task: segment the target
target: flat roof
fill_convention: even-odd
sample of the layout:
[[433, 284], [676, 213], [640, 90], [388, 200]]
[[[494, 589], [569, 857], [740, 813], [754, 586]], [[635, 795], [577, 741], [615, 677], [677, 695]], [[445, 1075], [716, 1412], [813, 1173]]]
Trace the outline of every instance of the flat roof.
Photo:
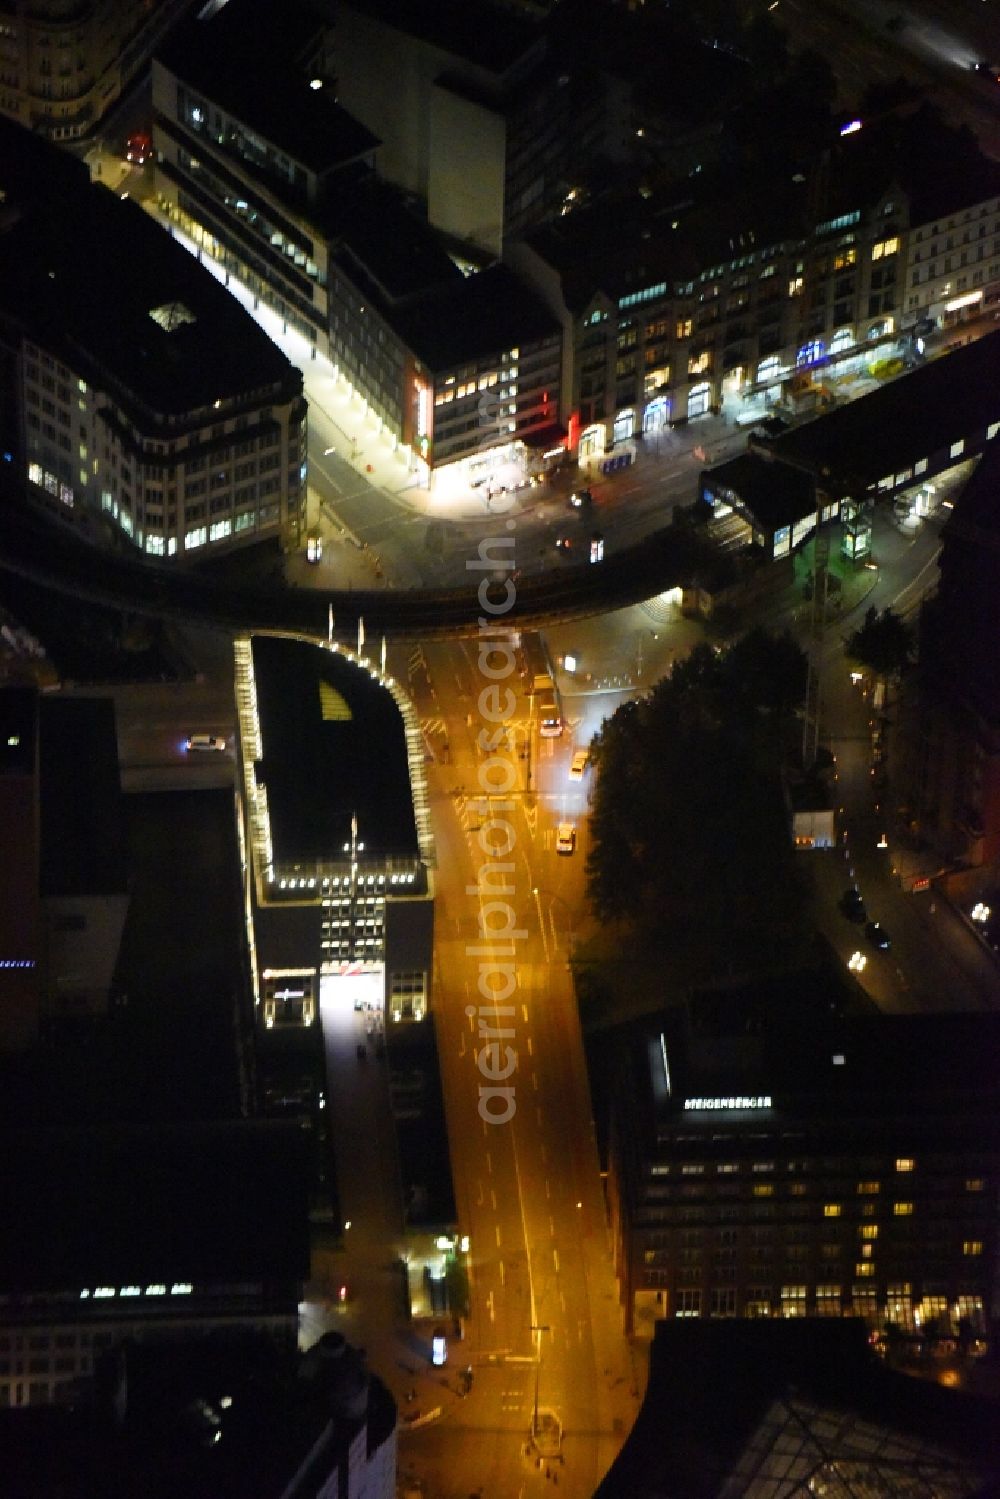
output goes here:
[[[131, 200], [124, 201], [101, 185], [94, 185], [68, 206], [39, 208], [0, 236], [0, 301], [15, 323], [102, 389], [115, 379], [123, 389], [109, 391], [125, 403], [136, 402], [149, 413], [182, 415], [215, 402], [279, 387], [285, 400], [302, 390], [302, 375], [215, 277]], [[84, 365], [89, 355], [94, 374]]]
[[366, 862], [390, 857], [417, 858], [418, 847], [403, 718], [391, 694], [364, 668], [319, 645], [255, 635], [252, 645], [263, 753], [260, 773], [266, 783], [275, 860], [280, 863], [343, 859], [343, 844], [351, 842], [351, 819], [355, 816]]
[[663, 279], [668, 283], [666, 295], [713, 267], [789, 240], [803, 239], [807, 231], [808, 186], [793, 179], [790, 169], [783, 175], [764, 169], [752, 179], [720, 167], [713, 172], [662, 185], [647, 196], [635, 188], [557, 218], [526, 235], [528, 244], [561, 274], [567, 306], [576, 311], [587, 305], [598, 290], [614, 298], [648, 288]]
[[332, 87], [313, 90], [303, 61], [314, 45], [318, 46], [324, 26], [319, 16], [291, 0], [274, 5], [268, 0], [230, 0], [204, 20], [193, 14], [170, 38], [157, 55], [164, 67], [314, 173], [323, 174], [376, 149], [380, 139], [338, 104]]
[[12, 1129], [0, 1163], [0, 1213], [6, 1229], [0, 1239], [0, 1288], [4, 1293], [178, 1282], [294, 1281], [308, 1275], [308, 1201], [304, 1137], [294, 1121], [237, 1121]]
[[124, 893], [127, 886], [126, 839], [113, 698], [60, 698], [42, 697], [39, 702], [40, 784], [40, 883], [43, 896]]
[[465, 0], [436, 0], [430, 5], [424, 0], [338, 0], [341, 5], [372, 16], [384, 24], [448, 52], [479, 68], [495, 74], [504, 74], [539, 42], [541, 34], [537, 23], [510, 7], [484, 0], [472, 5]]
[[476, 359], [549, 338], [561, 337], [560, 325], [541, 299], [524, 285], [507, 266], [499, 263], [400, 309], [393, 317], [394, 326], [412, 351], [433, 372], [449, 370]]
[[812, 473], [752, 451], [702, 472], [702, 488], [731, 490], [764, 530], [772, 534], [779, 529], [807, 516], [816, 510], [816, 481]]
[[461, 271], [447, 253], [437, 232], [409, 209], [393, 186], [370, 173], [352, 183], [348, 190], [333, 192], [316, 217], [334, 246], [333, 257], [359, 289], [366, 288], [393, 321], [395, 304], [443, 287], [458, 287], [464, 279]]
[[912, 467], [916, 461], [949, 447], [954, 441], [1000, 418], [1000, 329], [930, 361], [859, 399], [807, 422], [766, 443], [775, 456], [812, 469], [822, 487], [857, 494], [883, 477]]
[[[952, 1119], [963, 1127], [997, 1139], [996, 1111], [1000, 1096], [995, 1060], [1000, 1054], [1000, 1016], [972, 1014], [896, 1015], [846, 1014], [820, 972], [795, 974], [735, 990], [697, 995], [686, 1014], [674, 1009], [634, 1026], [626, 1043], [643, 1108], [660, 1130], [679, 1125], [710, 1140], [723, 1115], [729, 1127], [751, 1129], [767, 1118], [790, 1118], [837, 1126], [862, 1118]], [[762, 1105], [685, 1108], [686, 1100], [771, 1099], [766, 1111]], [[661, 1087], [662, 1049], [666, 1049], [671, 1083], [669, 1093]]]
[[20, 206], [44, 200], [60, 199], [64, 202], [69, 195], [86, 190], [90, 182], [89, 168], [86, 162], [5, 116], [0, 114], [0, 197], [1, 213], [8, 213]]

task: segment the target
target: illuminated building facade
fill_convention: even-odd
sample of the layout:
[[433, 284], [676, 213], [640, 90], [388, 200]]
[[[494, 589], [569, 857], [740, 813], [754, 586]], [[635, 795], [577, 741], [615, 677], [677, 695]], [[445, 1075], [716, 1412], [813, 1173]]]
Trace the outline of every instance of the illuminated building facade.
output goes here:
[[87, 183], [67, 200], [32, 205], [0, 234], [0, 349], [16, 383], [17, 400], [0, 405], [0, 446], [38, 504], [100, 542], [112, 533], [151, 557], [182, 559], [272, 537], [296, 545], [304, 515], [306, 412], [301, 375], [221, 286], [134, 203]]
[[821, 404], [832, 399], [831, 380], [866, 374], [892, 359], [914, 358], [913, 336], [962, 319], [1000, 299], [1000, 178], [993, 164], [920, 112], [908, 121], [896, 121], [851, 135], [817, 162], [811, 174], [778, 181], [769, 173], [752, 189], [697, 173], [660, 196], [651, 191], [616, 205], [569, 212], [508, 247], [505, 257], [542, 296], [564, 329], [563, 412], [579, 416], [580, 457], [599, 460], [608, 448], [723, 408], [732, 415], [764, 403]]
[[992, 1058], [1000, 1036], [992, 1016], [884, 1016], [831, 1020], [829, 1008], [808, 1002], [808, 976], [790, 1003], [767, 1010], [752, 996], [713, 996], [692, 1003], [690, 1020], [668, 1011], [661, 1026], [639, 1025], [619, 1038], [612, 1093], [608, 1188], [615, 1258], [626, 1330], [648, 1336], [656, 1318], [858, 1316], [882, 1331], [891, 1326], [905, 1337], [957, 1335], [961, 1325], [981, 1334], [995, 1317], [997, 1245], [995, 1204], [1000, 1178], [1000, 1152]]
[[88, 135], [148, 60], [158, 40], [185, 10], [186, 0], [110, 0], [83, 6], [60, 0], [33, 0], [29, 6], [14, 0], [0, 8], [0, 113], [55, 141], [70, 141]]
[[[233, 0], [218, 15], [189, 25], [153, 67], [157, 196], [173, 223], [303, 336], [311, 350], [328, 358], [426, 483], [433, 482], [437, 471], [490, 449], [491, 473], [517, 462], [525, 466], [524, 445], [558, 422], [559, 330], [544, 306], [502, 265], [465, 277], [437, 234], [405, 205], [401, 194], [373, 171], [379, 140], [334, 101], [318, 60], [304, 68], [300, 58], [319, 49], [314, 22], [261, 9], [254, 0]], [[251, 36], [245, 31], [248, 12], [260, 22]]]

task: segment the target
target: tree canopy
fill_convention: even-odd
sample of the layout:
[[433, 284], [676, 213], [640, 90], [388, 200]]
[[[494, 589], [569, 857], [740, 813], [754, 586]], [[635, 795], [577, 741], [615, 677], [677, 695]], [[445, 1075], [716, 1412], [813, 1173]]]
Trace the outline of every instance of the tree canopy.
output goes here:
[[798, 884], [780, 778], [785, 738], [806, 691], [806, 659], [793, 638], [754, 630], [723, 652], [701, 644], [643, 699], [626, 704], [606, 722], [593, 745], [597, 776], [592, 805], [588, 892], [599, 919], [626, 922], [651, 945], [688, 938], [720, 940], [752, 934], [762, 942], [775, 938], [798, 918]]
[[912, 661], [915, 644], [915, 634], [913, 628], [907, 624], [889, 607], [880, 613], [872, 606], [866, 613], [864, 623], [848, 638], [845, 649], [847, 656], [881, 676], [888, 677], [901, 674]]

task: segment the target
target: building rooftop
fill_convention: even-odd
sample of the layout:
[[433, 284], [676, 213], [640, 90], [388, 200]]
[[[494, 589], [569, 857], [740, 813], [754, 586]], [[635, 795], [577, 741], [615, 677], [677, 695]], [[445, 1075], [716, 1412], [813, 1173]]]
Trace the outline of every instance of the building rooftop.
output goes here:
[[316, 218], [334, 246], [333, 259], [359, 289], [366, 290], [391, 318], [394, 305], [442, 287], [458, 287], [465, 278], [447, 253], [438, 234], [406, 206], [397, 190], [370, 172], [358, 175], [349, 188], [332, 191]]
[[87, 163], [58, 146], [0, 114], [0, 230], [5, 219], [15, 216], [19, 209], [31, 204], [46, 201], [61, 201], [64, 206], [67, 198], [87, 189], [91, 180]]
[[631, 1434], [593, 1499], [770, 1499], [806, 1499], [819, 1492], [891, 1497], [913, 1481], [927, 1494], [993, 1495], [1000, 1473], [993, 1407], [973, 1396], [891, 1370], [868, 1348], [866, 1329], [860, 1319], [664, 1320], [656, 1324], [646, 1396]]
[[303, 1135], [294, 1123], [237, 1120], [220, 1122], [23, 1129], [10, 1129], [0, 1169], [0, 1212], [6, 1228], [0, 1242], [0, 1292], [54, 1292], [137, 1285], [185, 1283], [292, 1282], [308, 1275], [308, 1207]]
[[685, 1011], [672, 1009], [623, 1031], [628, 1065], [650, 1132], [681, 1126], [710, 1140], [724, 1114], [729, 1124], [752, 1130], [753, 1122], [790, 1118], [824, 1127], [863, 1118], [871, 1126], [877, 1118], [931, 1121], [936, 1129], [945, 1118], [981, 1137], [999, 1140], [995, 1119], [1000, 1093], [995, 1061], [1000, 1052], [1000, 1016], [963, 1014], [917, 1015], [845, 1014], [843, 990], [836, 992], [821, 970], [743, 988], [699, 995]]
[[39, 702], [40, 798], [40, 883], [42, 896], [125, 893], [127, 882], [126, 844], [113, 698], [41, 698]]
[[1000, 193], [1000, 164], [982, 155], [969, 132], [947, 126], [933, 106], [925, 103], [915, 110], [888, 115], [835, 142], [818, 174], [819, 218], [825, 219], [847, 211], [873, 206], [894, 189], [902, 190], [908, 200], [910, 225], [921, 226]]
[[260, 773], [266, 783], [275, 861], [280, 864], [344, 859], [343, 846], [350, 843], [354, 816], [367, 863], [390, 857], [417, 858], [418, 847], [403, 719], [393, 697], [366, 669], [321, 646], [257, 635], [252, 643], [263, 751]]
[[527, 235], [528, 244], [561, 274], [567, 307], [581, 311], [599, 290], [614, 299], [666, 280], [665, 295], [716, 266], [805, 234], [808, 225], [805, 184], [763, 171], [754, 180], [724, 170], [671, 182], [641, 194], [639, 189], [566, 214]]
[[559, 324], [540, 299], [521, 282], [507, 266], [499, 263], [400, 309], [393, 321], [401, 337], [431, 372], [444, 372], [475, 360], [545, 339], [559, 337]]
[[67, 207], [38, 209], [0, 236], [0, 304], [13, 321], [128, 408], [138, 409], [137, 420], [147, 423], [150, 415], [183, 416], [219, 400], [279, 387], [285, 400], [301, 390], [301, 375], [223, 286], [139, 207], [96, 184]]
[[[995, 375], [1000, 366], [1000, 331], [996, 331], [931, 361], [847, 405], [800, 425], [766, 444], [777, 458], [812, 469], [823, 488], [833, 493], [858, 495], [881, 478], [913, 467], [915, 461], [947, 448], [961, 437], [1000, 419], [1000, 396]], [[750, 442], [763, 445], [762, 439], [753, 435]]]
[[764, 456], [762, 452], [751, 451], [704, 471], [701, 477], [702, 489], [718, 493], [723, 490], [731, 491], [765, 532], [771, 534], [816, 511], [816, 480], [811, 473]]
[[525, 15], [492, 0], [438, 0], [431, 6], [423, 0], [338, 0], [338, 4], [371, 15], [387, 25], [449, 53], [476, 67], [498, 75], [505, 73], [542, 42], [538, 25]]
[[[332, 1473], [356, 1470], [390, 1438], [397, 1421], [396, 1403], [382, 1382], [366, 1370], [362, 1354], [331, 1333], [302, 1355], [289, 1354], [264, 1334], [244, 1331], [163, 1342], [132, 1342], [112, 1351], [100, 1366], [93, 1405], [81, 1401], [73, 1407], [38, 1407], [0, 1413], [6, 1499], [86, 1499], [98, 1492], [106, 1499], [169, 1499], [181, 1492], [189, 1499], [272, 1499], [328, 1493]], [[355, 1442], [364, 1427], [366, 1439], [358, 1452]]]
[[926, 606], [921, 618], [920, 665], [935, 672], [934, 694], [965, 699], [985, 723], [996, 724], [1000, 718], [1000, 659], [994, 631], [983, 626], [995, 616], [1000, 580], [1000, 435], [988, 443], [969, 480], [955, 499], [954, 507], [942, 530], [942, 548], [939, 559], [940, 581], [936, 596]]
[[308, 170], [321, 176], [375, 150], [379, 139], [337, 103], [332, 86], [313, 90], [307, 64], [310, 52], [318, 51], [324, 25], [315, 14], [293, 0], [275, 6], [268, 0], [231, 0], [202, 20], [196, 13], [167, 40], [157, 57], [169, 71], [274, 145]]

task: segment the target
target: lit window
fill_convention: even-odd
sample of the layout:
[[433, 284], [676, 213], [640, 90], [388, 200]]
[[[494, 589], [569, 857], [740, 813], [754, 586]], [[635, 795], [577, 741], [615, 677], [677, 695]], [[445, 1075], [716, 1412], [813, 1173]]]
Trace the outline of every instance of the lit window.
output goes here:
[[719, 1163], [716, 1168], [718, 1174], [734, 1174], [738, 1172], [738, 1163]]
[[893, 1206], [893, 1211], [895, 1216], [909, 1216], [913, 1214], [913, 1203], [905, 1201], [896, 1201]]
[[763, 1162], [754, 1162], [752, 1169], [754, 1173], [769, 1173], [774, 1171], [776, 1164], [772, 1161], [767, 1161]]
[[841, 1216], [841, 1205], [838, 1203], [829, 1203], [824, 1205], [824, 1217], [833, 1218]]
[[688, 318], [678, 320], [676, 326], [676, 338], [681, 339], [690, 337], [692, 330], [692, 320]]
[[914, 1170], [915, 1163], [912, 1158], [898, 1158], [895, 1162], [895, 1168], [897, 1172], [910, 1172]]
[[876, 1181], [863, 1181], [858, 1183], [857, 1188], [858, 1195], [877, 1195], [880, 1190], [880, 1184]]
[[960, 457], [964, 451], [964, 439], [959, 439], [950, 446], [950, 457], [953, 459]]
[[771, 1197], [774, 1193], [774, 1189], [773, 1184], [765, 1183], [755, 1184], [753, 1188], [753, 1196], [758, 1198]]
[[865, 1240], [875, 1240], [878, 1236], [879, 1230], [877, 1225], [862, 1225], [859, 1230], [860, 1237]]
[[851, 247], [836, 255], [834, 262], [834, 271], [840, 271], [856, 264], [857, 254], [855, 247]]
[[788, 287], [788, 296], [792, 297], [798, 294], [802, 291], [803, 283], [803, 276], [797, 276], [789, 280]]
[[979, 1192], [983, 1190], [985, 1181], [981, 1178], [971, 1178], [965, 1180], [965, 1190], [971, 1192]]
[[872, 260], [877, 260], [895, 254], [899, 248], [899, 241], [898, 236], [893, 236], [883, 241], [879, 242], [873, 245], [871, 255]]
[[983, 1251], [983, 1242], [978, 1240], [963, 1241], [963, 1256], [972, 1257], [980, 1256]]
[[681, 1171], [681, 1175], [702, 1175], [704, 1172], [704, 1166], [701, 1164], [689, 1164], [682, 1164]]
[[858, 1278], [872, 1277], [875, 1272], [875, 1266], [871, 1261], [867, 1260], [856, 1264], [855, 1269], [855, 1273]]
[[861, 1252], [864, 1259], [870, 1259], [872, 1255], [872, 1250], [873, 1246], [869, 1243], [861, 1244]]

